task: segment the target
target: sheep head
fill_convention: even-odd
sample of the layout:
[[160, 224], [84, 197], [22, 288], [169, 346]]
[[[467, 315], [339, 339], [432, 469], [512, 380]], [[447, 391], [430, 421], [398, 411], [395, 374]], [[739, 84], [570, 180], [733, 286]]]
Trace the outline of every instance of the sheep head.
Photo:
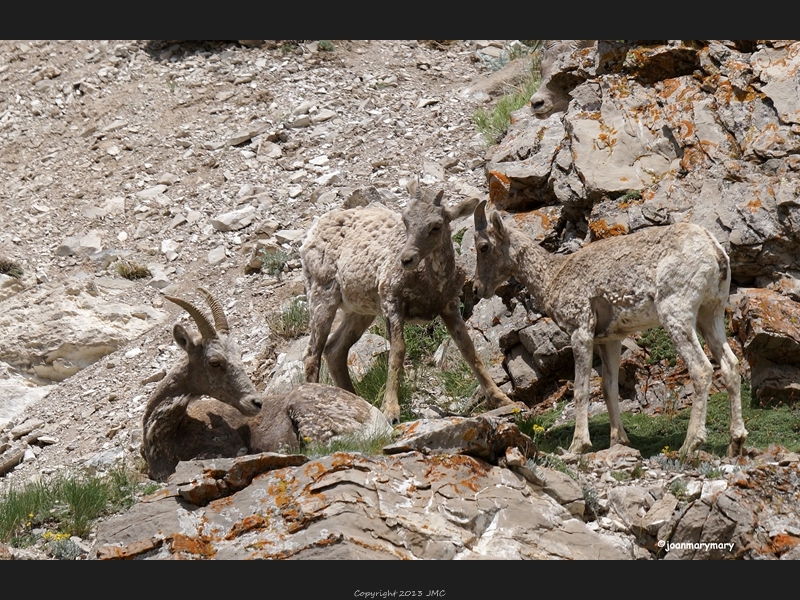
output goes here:
[[213, 323], [197, 306], [183, 299], [164, 295], [167, 299], [183, 308], [191, 315], [200, 333], [191, 332], [179, 323], [174, 325], [173, 336], [177, 343], [186, 353], [188, 362], [184, 384], [188, 389], [181, 391], [189, 394], [210, 396], [235, 408], [245, 415], [255, 415], [260, 411], [262, 398], [255, 388], [241, 360], [241, 352], [229, 330], [227, 319], [220, 303], [212, 294], [203, 288], [197, 288], [204, 296], [212, 311]]
[[510, 262], [508, 255], [510, 245], [508, 228], [497, 211], [493, 211], [488, 220], [485, 211], [486, 201], [480, 201], [474, 213], [475, 235], [475, 245], [477, 254], [476, 269], [474, 280], [474, 291], [480, 298], [489, 298], [494, 295], [497, 288], [511, 276], [508, 266]]
[[462, 201], [459, 205], [447, 207], [442, 205], [443, 191], [439, 191], [435, 198], [424, 197], [418, 192], [404, 211], [402, 215], [406, 231], [406, 241], [400, 254], [400, 261], [405, 270], [414, 270], [425, 257], [444, 248], [446, 244], [452, 245], [450, 223], [456, 219], [471, 214], [478, 202], [478, 198], [472, 198]]

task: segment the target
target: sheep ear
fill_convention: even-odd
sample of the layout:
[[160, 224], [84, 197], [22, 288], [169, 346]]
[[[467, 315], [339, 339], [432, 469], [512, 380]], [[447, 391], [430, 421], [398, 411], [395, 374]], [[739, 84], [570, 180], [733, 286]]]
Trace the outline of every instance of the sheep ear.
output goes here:
[[451, 221], [473, 214], [474, 210], [478, 203], [479, 199], [474, 197], [462, 201], [458, 205], [445, 208], [444, 213], [447, 219]]
[[192, 337], [182, 324], [176, 323], [173, 328], [173, 337], [180, 347], [184, 349], [187, 353], [191, 353], [196, 346]]
[[486, 201], [482, 199], [478, 204], [474, 212], [474, 216], [475, 230], [480, 231], [485, 230], [488, 226], [488, 224], [485, 213]]
[[502, 239], [508, 239], [508, 233], [507, 229], [499, 212], [495, 210], [492, 213], [490, 219], [493, 226], [497, 235]]

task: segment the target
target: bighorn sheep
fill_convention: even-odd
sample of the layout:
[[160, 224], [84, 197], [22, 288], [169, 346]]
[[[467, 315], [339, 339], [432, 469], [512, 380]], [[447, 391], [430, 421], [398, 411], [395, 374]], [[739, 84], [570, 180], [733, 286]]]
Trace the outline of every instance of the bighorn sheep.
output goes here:
[[[261, 397], [253, 385], [241, 360], [238, 348], [229, 331], [227, 319], [219, 302], [207, 290], [199, 288], [212, 310], [213, 325], [200, 309], [188, 301], [169, 296], [164, 296], [185, 309], [193, 318], [200, 332], [199, 336], [190, 334], [180, 323], [173, 327], [173, 336], [186, 353], [154, 390], [148, 402], [143, 419], [142, 453], [153, 480], [163, 480], [173, 473], [178, 461], [212, 457], [232, 457], [247, 453], [272, 452], [298, 449], [300, 439], [327, 441], [336, 436], [359, 433], [374, 434], [391, 432], [391, 427], [380, 412], [363, 399], [338, 388], [317, 384], [301, 384], [285, 395]], [[202, 394], [212, 398], [199, 398]]]
[[531, 110], [538, 118], [545, 118], [556, 112], [565, 112], [570, 99], [569, 93], [586, 78], [577, 74], [574, 69], [568, 69], [563, 72], [560, 68], [564, 64], [557, 61], [560, 57], [569, 55], [578, 50], [589, 48], [595, 44], [596, 40], [546, 40], [543, 45], [541, 52], [541, 62], [540, 66], [541, 78], [540, 86], [531, 98]]
[[694, 397], [687, 435], [680, 452], [689, 453], [706, 441], [706, 410], [713, 369], [698, 340], [695, 329], [699, 329], [721, 369], [722, 378], [729, 395], [731, 416], [729, 455], [740, 455], [747, 434], [742, 417], [738, 361], [727, 342], [724, 323], [724, 311], [730, 287], [729, 259], [721, 246], [707, 230], [695, 224], [683, 223], [661, 227], [652, 227], [636, 233], [595, 241], [571, 255], [552, 255], [494, 210], [488, 222], [483, 201], [474, 213], [477, 256], [475, 291], [481, 297], [490, 298], [497, 286], [513, 275], [539, 301], [548, 315], [570, 336], [575, 363], [574, 393], [576, 408], [576, 425], [570, 452], [583, 453], [591, 448], [588, 424], [589, 389], [593, 347], [598, 348], [602, 361], [602, 388], [609, 415], [612, 443], [630, 443], [621, 422], [618, 404], [618, 379], [622, 340], [628, 335], [661, 324], [671, 337], [677, 351], [686, 363], [694, 385]]
[[[334, 210], [322, 216], [311, 228], [300, 251], [311, 313], [311, 336], [304, 358], [306, 381], [318, 382], [322, 350], [335, 385], [351, 392], [355, 391], [347, 367], [348, 351], [379, 314], [386, 318], [390, 344], [389, 369], [382, 409], [389, 422], [399, 422], [398, 388], [405, 356], [404, 324], [429, 321], [440, 315], [451, 336], [482, 387], [492, 407], [510, 404], [510, 400], [494, 383], [476, 352], [459, 310], [460, 294], [466, 278], [465, 269], [457, 262], [451, 238], [450, 222], [473, 212], [477, 199], [468, 199], [453, 207], [442, 206], [442, 190], [433, 199], [417, 190], [402, 216], [380, 205], [344, 210]], [[341, 322], [332, 337], [328, 339], [338, 308], [344, 313]]]

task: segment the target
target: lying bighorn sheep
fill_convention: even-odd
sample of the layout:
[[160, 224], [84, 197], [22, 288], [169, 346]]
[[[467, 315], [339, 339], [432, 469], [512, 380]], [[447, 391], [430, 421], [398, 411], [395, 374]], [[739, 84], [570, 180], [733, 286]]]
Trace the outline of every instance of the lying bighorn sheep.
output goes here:
[[730, 287], [729, 259], [721, 246], [708, 231], [698, 225], [683, 223], [662, 227], [652, 227], [633, 234], [596, 241], [569, 255], [551, 255], [533, 240], [494, 211], [487, 223], [484, 201], [475, 211], [477, 261], [475, 281], [476, 294], [489, 298], [501, 283], [513, 275], [539, 301], [548, 315], [570, 336], [575, 363], [574, 395], [576, 404], [576, 427], [570, 451], [578, 454], [591, 448], [588, 424], [589, 388], [593, 347], [598, 348], [602, 361], [602, 388], [608, 410], [611, 430], [611, 443], [630, 443], [621, 422], [618, 404], [618, 378], [622, 340], [629, 335], [661, 324], [671, 337], [677, 351], [686, 363], [694, 385], [693, 405], [686, 438], [680, 452], [689, 453], [706, 441], [706, 407], [714, 369], [698, 340], [695, 329], [699, 329], [721, 369], [722, 378], [729, 394], [731, 415], [729, 455], [740, 455], [747, 434], [742, 417], [738, 361], [727, 342], [724, 323], [724, 311]]
[[[200, 309], [188, 301], [169, 296], [164, 296], [185, 309], [194, 319], [201, 335], [192, 335], [179, 323], [173, 327], [173, 336], [186, 353], [154, 390], [148, 402], [143, 419], [142, 453], [153, 480], [163, 480], [173, 473], [178, 461], [214, 457], [232, 457], [247, 453], [272, 452], [298, 449], [300, 440], [327, 441], [336, 436], [354, 433], [374, 434], [391, 432], [391, 428], [380, 411], [361, 398], [338, 388], [317, 384], [301, 384], [285, 395], [261, 397], [253, 385], [240, 358], [240, 352], [230, 332], [222, 306], [207, 290], [199, 288], [212, 310], [213, 325]], [[202, 394], [216, 399], [199, 398]]]
[[[422, 196], [418, 189], [402, 216], [380, 205], [346, 210], [334, 210], [322, 216], [311, 228], [300, 251], [311, 313], [311, 336], [304, 358], [306, 381], [317, 382], [323, 350], [330, 373], [336, 385], [351, 392], [355, 391], [347, 366], [348, 351], [379, 314], [386, 318], [390, 344], [389, 369], [382, 409], [389, 422], [399, 422], [398, 388], [405, 356], [404, 323], [429, 322], [439, 315], [486, 394], [489, 404], [494, 407], [512, 403], [490, 377], [475, 349], [460, 313], [460, 295], [466, 276], [464, 269], [455, 259], [450, 222], [473, 212], [478, 199], [469, 199], [454, 207], [442, 206], [442, 190], [432, 199]], [[344, 314], [341, 323], [329, 341], [331, 327], [339, 307]]]

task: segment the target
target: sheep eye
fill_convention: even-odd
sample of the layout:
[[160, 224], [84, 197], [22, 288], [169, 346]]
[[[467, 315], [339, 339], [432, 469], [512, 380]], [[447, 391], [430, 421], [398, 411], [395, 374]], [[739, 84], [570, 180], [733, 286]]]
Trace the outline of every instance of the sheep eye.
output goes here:
[[210, 359], [209, 360], [209, 364], [211, 367], [218, 368], [222, 366], [222, 362], [220, 359], [216, 358], [212, 358]]
[[489, 250], [489, 246], [487, 245], [481, 245], [479, 248], [479, 252], [481, 253], [485, 253]]

